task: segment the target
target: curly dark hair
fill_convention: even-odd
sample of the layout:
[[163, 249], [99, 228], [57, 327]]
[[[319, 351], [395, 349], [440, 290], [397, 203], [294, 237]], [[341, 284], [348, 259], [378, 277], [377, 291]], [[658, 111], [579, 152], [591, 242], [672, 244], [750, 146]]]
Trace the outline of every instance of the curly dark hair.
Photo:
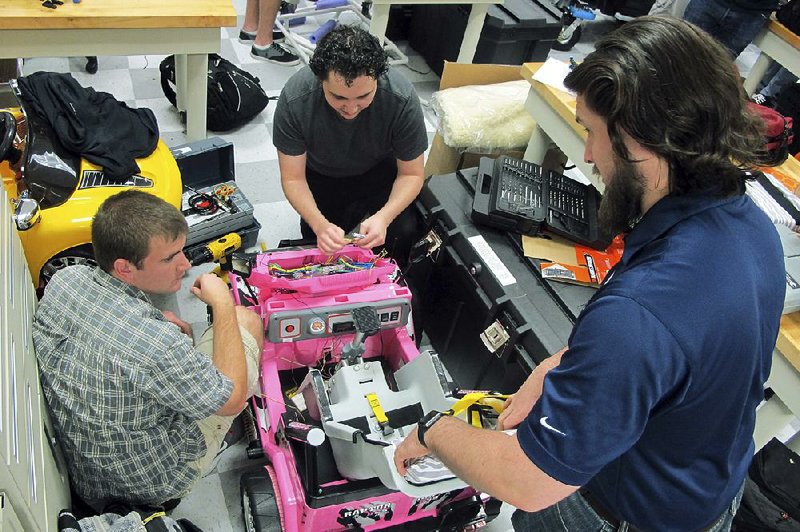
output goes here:
[[355, 79], [364, 75], [377, 79], [388, 71], [388, 56], [375, 36], [360, 27], [348, 25], [339, 25], [327, 34], [318, 42], [314, 53], [309, 62], [309, 66], [320, 81], [326, 80], [330, 72], [334, 72], [343, 78], [349, 87]]
[[723, 196], [744, 193], [745, 176], [742, 170], [769, 164], [764, 147], [763, 123], [747, 110], [747, 101], [738, 72], [726, 50], [704, 31], [685, 21], [666, 16], [646, 16], [634, 20], [600, 39], [592, 53], [565, 78], [565, 85], [582, 96], [587, 106], [606, 120], [614, 152], [622, 159], [632, 162], [623, 141], [622, 131], [627, 132], [634, 140], [666, 160], [670, 164], [671, 192], [679, 195], [697, 191], [714, 191]]

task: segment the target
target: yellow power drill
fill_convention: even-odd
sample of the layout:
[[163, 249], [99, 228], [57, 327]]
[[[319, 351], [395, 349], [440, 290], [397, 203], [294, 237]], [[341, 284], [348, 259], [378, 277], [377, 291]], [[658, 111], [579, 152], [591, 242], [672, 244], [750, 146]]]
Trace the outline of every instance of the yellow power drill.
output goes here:
[[232, 232], [206, 244], [190, 254], [192, 256], [186, 256], [193, 267], [207, 262], [216, 261], [224, 261], [224, 257], [240, 248], [242, 244], [241, 237], [238, 233]]

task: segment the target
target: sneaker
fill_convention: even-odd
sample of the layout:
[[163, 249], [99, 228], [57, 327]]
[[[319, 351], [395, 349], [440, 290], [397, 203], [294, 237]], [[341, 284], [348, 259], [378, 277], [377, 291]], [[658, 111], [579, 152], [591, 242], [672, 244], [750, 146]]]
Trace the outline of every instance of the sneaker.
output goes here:
[[247, 44], [251, 43], [255, 40], [256, 34], [255, 32], [251, 33], [244, 30], [240, 30], [238, 39], [240, 43]]
[[774, 109], [776, 108], [776, 103], [774, 98], [764, 95], [760, 93], [754, 93], [750, 99], [755, 103], [767, 107]]
[[229, 443], [223, 440], [217, 453], [209, 465], [207, 471], [203, 475], [204, 478], [210, 475], [215, 472], [220, 460], [222, 455], [229, 447]]
[[[250, 44], [254, 41], [256, 37], [256, 33], [247, 32], [241, 29], [238, 39], [240, 43], [246, 44]], [[272, 33], [273, 42], [283, 42], [285, 38], [283, 32], [273, 29], [273, 35]]]
[[276, 64], [288, 66], [299, 64], [300, 60], [298, 56], [290, 52], [280, 44], [272, 42], [274, 43], [263, 49], [259, 49], [254, 45], [252, 46], [250, 55], [256, 59], [270, 62]]

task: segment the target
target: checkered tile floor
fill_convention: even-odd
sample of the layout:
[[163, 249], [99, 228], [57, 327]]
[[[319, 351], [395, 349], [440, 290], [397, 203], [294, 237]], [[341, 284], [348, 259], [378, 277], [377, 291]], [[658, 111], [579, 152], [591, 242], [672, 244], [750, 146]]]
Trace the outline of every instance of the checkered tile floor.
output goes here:
[[[258, 240], [270, 247], [275, 247], [282, 238], [299, 238], [299, 218], [284, 197], [280, 184], [277, 154], [271, 141], [272, 119], [275, 106], [273, 101], [261, 114], [239, 129], [218, 136], [234, 144], [236, 181], [254, 207], [254, 215], [262, 226]], [[162, 137], [170, 147], [187, 142], [178, 114], [164, 96], [160, 84], [159, 64], [165, 56], [101, 57], [97, 74], [91, 75], [85, 72], [85, 57], [25, 59], [22, 73], [27, 74], [37, 71], [71, 72], [80, 84], [110, 93], [130, 106], [151, 108], [157, 117]], [[186, 517], [205, 531], [222, 532], [244, 530], [239, 493], [239, 478], [243, 469], [254, 464], [246, 458], [245, 445], [243, 441], [225, 452], [215, 473], [203, 479], [194, 490], [171, 514], [176, 518]], [[257, 76], [269, 96], [278, 96], [285, 81], [302, 66], [285, 67], [258, 61], [249, 55], [249, 46], [238, 42], [238, 32], [242, 23], [245, 0], [233, 0], [239, 16], [238, 27], [221, 29], [221, 55]], [[180, 292], [160, 302], [160, 307], [175, 311], [194, 326], [196, 334], [204, 329], [206, 321], [206, 308], [189, 294], [189, 286], [195, 277], [212, 266], [206, 265], [194, 268], [188, 275]], [[412, 81], [422, 100], [427, 101], [438, 87], [439, 79], [420, 56], [403, 42], [397, 42], [398, 46], [409, 56], [409, 66], [396, 66]], [[578, 60], [592, 50], [594, 37], [613, 28], [614, 23], [605, 22], [585, 27], [583, 40], [571, 52], [551, 52], [553, 56], [563, 60], [573, 57]], [[503, 514], [489, 525], [488, 531], [510, 531], [510, 508], [505, 504]], [[430, 140], [436, 129], [436, 119], [430, 109], [425, 108], [426, 123]], [[301, 32], [309, 32], [324, 21], [309, 20], [309, 25], [297, 29]], [[744, 60], [744, 69], [749, 70], [755, 55]]]
[[[254, 215], [262, 226], [258, 240], [274, 248], [282, 238], [300, 238], [298, 216], [285, 199], [280, 184], [277, 154], [271, 140], [272, 118], [276, 103], [272, 101], [261, 114], [244, 126], [218, 136], [234, 144], [235, 179], [254, 207]], [[70, 72], [80, 84], [109, 93], [133, 107], [149, 107], [156, 115], [163, 140], [171, 147], [187, 142], [178, 114], [165, 97], [160, 86], [159, 64], [165, 56], [98, 57], [99, 71], [92, 76], [84, 71], [86, 60], [82, 57], [25, 59], [22, 74], [30, 74], [36, 71]], [[246, 458], [245, 443], [241, 442], [225, 452], [222, 456], [216, 472], [203, 479], [194, 490], [171, 514], [176, 518], [186, 517], [204, 530], [216, 532], [244, 530], [239, 494], [239, 479], [241, 471], [254, 463]], [[243, 20], [245, 0], [234, 0], [239, 19], [237, 27], [221, 29], [221, 55], [259, 78], [262, 86], [269, 96], [278, 96], [284, 84], [303, 65], [286, 67], [259, 61], [250, 56], [250, 46], [238, 42], [238, 33]], [[183, 289], [175, 296], [165, 298], [158, 304], [163, 308], [175, 311], [192, 324], [196, 332], [204, 330], [206, 322], [206, 308], [188, 293], [191, 281], [210, 265], [195, 267], [187, 276]], [[399, 67], [415, 85], [421, 97], [427, 100], [438, 87], [439, 78], [414, 51], [402, 46], [409, 57], [409, 67]], [[296, 29], [300, 34], [312, 31], [320, 22], [309, 17], [309, 23]], [[433, 114], [426, 110], [426, 122], [431, 139], [436, 128]]]

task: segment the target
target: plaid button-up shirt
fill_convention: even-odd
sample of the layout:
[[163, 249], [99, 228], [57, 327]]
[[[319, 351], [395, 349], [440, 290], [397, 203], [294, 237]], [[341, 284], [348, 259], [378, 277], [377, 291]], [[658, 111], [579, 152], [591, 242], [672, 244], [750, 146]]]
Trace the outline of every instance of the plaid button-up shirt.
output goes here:
[[79, 494], [90, 499], [122, 499], [133, 502], [161, 503], [186, 491], [199, 476], [199, 472], [187, 463], [204, 455], [207, 450], [203, 436], [194, 420], [210, 416], [225, 403], [232, 393], [232, 382], [215, 368], [208, 356], [194, 349], [191, 340], [151, 304], [146, 294], [98, 269], [75, 265], [58, 272], [48, 285], [35, 317], [33, 332], [43, 390], [53, 416], [58, 438], [66, 456], [72, 480]]

